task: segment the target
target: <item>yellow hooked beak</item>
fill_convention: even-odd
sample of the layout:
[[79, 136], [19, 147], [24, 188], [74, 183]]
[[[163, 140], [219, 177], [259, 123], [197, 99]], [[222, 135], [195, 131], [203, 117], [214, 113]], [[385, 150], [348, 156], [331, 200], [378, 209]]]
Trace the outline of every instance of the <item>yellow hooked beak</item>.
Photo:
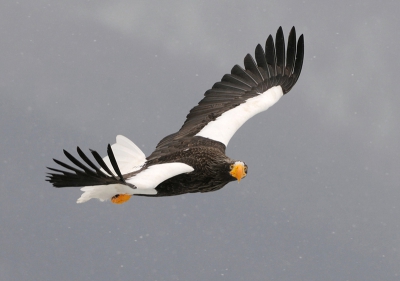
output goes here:
[[236, 163], [231, 165], [231, 169], [230, 174], [234, 177], [240, 182], [241, 179], [246, 176], [246, 168], [242, 162], [236, 162]]

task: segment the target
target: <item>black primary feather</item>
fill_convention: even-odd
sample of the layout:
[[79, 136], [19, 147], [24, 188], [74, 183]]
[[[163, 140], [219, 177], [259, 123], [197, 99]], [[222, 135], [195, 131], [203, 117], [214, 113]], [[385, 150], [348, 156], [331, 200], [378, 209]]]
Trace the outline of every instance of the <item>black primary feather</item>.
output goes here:
[[284, 75], [285, 63], [286, 63], [285, 58], [286, 49], [285, 48], [285, 42], [282, 28], [280, 26], [277, 32], [275, 43], [276, 49], [277, 75], [281, 75], [282, 76]]
[[121, 173], [116, 160], [114, 155], [110, 144], [108, 144], [107, 151], [109, 158], [114, 170], [117, 174], [119, 176], [120, 180], [121, 181], [125, 183], [125, 181]]
[[57, 164], [73, 172], [64, 171], [48, 167], [48, 169], [57, 173], [49, 173], [46, 180], [53, 184], [54, 187], [87, 186], [97, 185], [118, 184], [123, 184], [135, 188], [132, 184], [126, 183], [121, 173], [110, 145], [109, 144], [107, 152], [112, 165], [119, 178], [115, 177], [98, 153], [96, 151], [90, 150], [98, 163], [109, 175], [106, 174], [99, 169], [82, 151], [78, 146], [77, 148], [77, 152], [84, 162], [94, 169], [94, 171], [78, 160], [68, 152], [64, 150], [64, 153], [70, 161], [82, 170], [80, 170], [56, 159], [53, 159]]

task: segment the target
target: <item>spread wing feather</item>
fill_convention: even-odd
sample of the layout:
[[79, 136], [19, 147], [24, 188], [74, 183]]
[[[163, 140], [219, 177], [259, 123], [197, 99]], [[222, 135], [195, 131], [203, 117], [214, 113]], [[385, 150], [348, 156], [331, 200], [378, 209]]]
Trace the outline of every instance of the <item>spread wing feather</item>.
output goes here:
[[46, 180], [53, 184], [54, 187], [59, 187], [83, 186], [117, 184], [123, 184], [135, 188], [134, 186], [126, 182], [121, 173], [110, 145], [109, 144], [107, 152], [113, 167], [116, 172], [118, 177], [115, 176], [110, 170], [99, 154], [95, 151], [91, 150], [93, 156], [97, 162], [109, 175], [106, 174], [96, 167], [82, 151], [78, 146], [77, 151], [83, 161], [91, 167], [94, 171], [78, 160], [68, 152], [64, 150], [64, 153], [67, 158], [80, 169], [75, 168], [56, 159], [53, 158], [54, 162], [70, 171], [64, 171], [47, 167], [52, 171], [57, 173], [49, 173]]

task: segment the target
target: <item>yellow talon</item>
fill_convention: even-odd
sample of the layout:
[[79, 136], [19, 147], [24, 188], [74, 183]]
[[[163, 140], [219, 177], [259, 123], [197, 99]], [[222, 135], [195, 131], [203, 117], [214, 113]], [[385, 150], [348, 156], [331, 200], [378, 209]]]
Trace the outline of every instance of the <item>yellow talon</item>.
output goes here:
[[111, 198], [111, 202], [115, 204], [122, 204], [126, 202], [130, 199], [132, 195], [128, 194], [118, 194], [116, 195]]

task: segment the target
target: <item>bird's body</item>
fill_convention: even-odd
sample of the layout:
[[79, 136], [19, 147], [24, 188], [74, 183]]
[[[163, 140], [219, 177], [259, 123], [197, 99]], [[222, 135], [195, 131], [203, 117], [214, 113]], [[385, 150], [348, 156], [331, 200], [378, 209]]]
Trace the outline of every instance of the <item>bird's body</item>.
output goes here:
[[186, 193], [214, 191], [221, 188], [231, 181], [237, 180], [225, 171], [229, 170], [230, 165], [234, 164], [236, 161], [231, 159], [225, 155], [225, 147], [219, 143], [202, 137], [195, 137], [193, 143], [188, 143], [186, 147], [169, 154], [163, 155], [159, 157], [154, 157], [150, 156], [146, 165], [150, 166], [162, 162], [174, 162], [178, 161], [186, 164], [194, 168], [194, 172], [177, 175], [163, 182], [157, 186], [157, 196], [166, 196], [177, 195]]
[[276, 37], [276, 43], [270, 35], [266, 43], [265, 53], [260, 44], [256, 48], [255, 54], [256, 62], [249, 54], [244, 58], [245, 70], [237, 65], [209, 90], [205, 93], [205, 97], [190, 112], [180, 130], [162, 139], [152, 154], [146, 157], [140, 149], [128, 139], [122, 136], [117, 136], [116, 144], [107, 147], [108, 156], [101, 158], [97, 152], [91, 151], [93, 156], [101, 168], [97, 167], [78, 147], [77, 152], [86, 165], [64, 150], [65, 155], [80, 169], [76, 168], [54, 159], [54, 161], [71, 172], [48, 168], [57, 173], [50, 173], [47, 180], [57, 187], [80, 186], [84, 192], [77, 203], [85, 202], [95, 197], [103, 201], [109, 199], [115, 203], [125, 203], [132, 195], [153, 196], [169, 196], [187, 193], [215, 191], [225, 186], [228, 182], [244, 178], [247, 173], [247, 165], [243, 162], [230, 159], [225, 153], [226, 147], [234, 133], [251, 117], [267, 109], [275, 103], [294, 86], [301, 72], [304, 50], [303, 36], [300, 36], [296, 47], [296, 35], [293, 27], [290, 33], [286, 52], [282, 29], [279, 28]]

